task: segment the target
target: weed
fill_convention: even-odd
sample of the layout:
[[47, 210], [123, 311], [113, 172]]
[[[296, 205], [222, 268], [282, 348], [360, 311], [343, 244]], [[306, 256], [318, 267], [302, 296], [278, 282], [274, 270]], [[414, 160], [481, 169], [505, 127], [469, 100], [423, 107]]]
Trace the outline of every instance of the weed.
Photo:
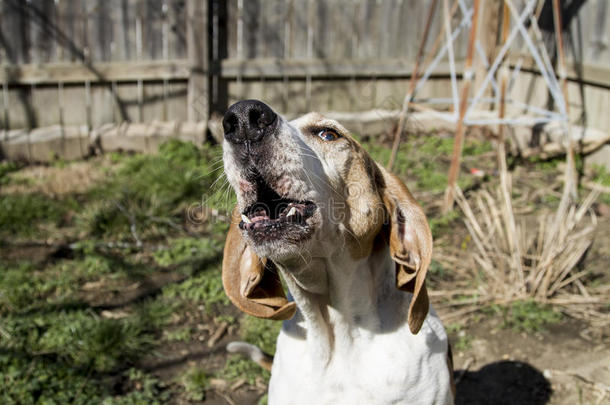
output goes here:
[[547, 159], [543, 159], [537, 156], [533, 156], [528, 158], [528, 162], [535, 165], [536, 170], [544, 172], [550, 172], [555, 173], [559, 164], [566, 161], [562, 158]]
[[446, 232], [451, 225], [453, 225], [454, 221], [460, 217], [460, 213], [456, 210], [452, 210], [440, 215], [440, 217], [436, 216], [431, 216], [429, 219], [429, 223], [433, 237], [437, 237]]
[[180, 381], [184, 388], [188, 399], [192, 401], [203, 401], [205, 398], [206, 390], [210, 387], [209, 375], [205, 370], [198, 367], [192, 367], [184, 373], [180, 379]]
[[448, 334], [457, 336], [453, 344], [453, 348], [457, 351], [464, 351], [469, 349], [472, 345], [473, 336], [467, 334], [465, 330], [463, 330], [463, 325], [458, 323], [451, 323], [445, 325], [445, 329]]
[[217, 240], [209, 238], [179, 238], [173, 240], [169, 248], [164, 250], [159, 250], [154, 253], [154, 259], [159, 265], [165, 267], [176, 264], [188, 264], [205, 262], [216, 258], [222, 250], [222, 243]]
[[276, 349], [276, 343], [277, 337], [281, 328], [281, 322], [266, 320], [250, 316], [246, 316], [242, 318], [240, 331], [243, 339], [248, 342], [257, 346], [267, 353], [274, 354]]
[[540, 304], [532, 300], [516, 301], [508, 306], [493, 305], [490, 309], [491, 313], [501, 315], [503, 319], [502, 328], [509, 328], [519, 332], [525, 332], [530, 333], [543, 331], [545, 326], [561, 321], [562, 315], [549, 306]]
[[214, 316], [214, 321], [216, 324], [225, 323], [229, 325], [235, 324], [236, 323], [236, 319], [234, 316], [228, 315], [220, 315], [215, 317]]
[[[610, 187], [610, 171], [605, 168], [605, 166], [595, 164], [597, 165], [593, 165], [593, 182], [598, 183], [606, 187]], [[600, 199], [606, 204], [610, 204], [610, 193], [601, 193]]]
[[71, 201], [57, 201], [41, 194], [18, 194], [0, 195], [0, 236], [13, 238], [15, 235], [25, 237], [41, 237], [43, 226], [48, 225], [58, 225], [71, 208], [75, 208], [75, 202]]
[[464, 156], [478, 156], [493, 150], [493, 148], [490, 142], [486, 140], [480, 140], [472, 138], [468, 138], [465, 142], [463, 152]]
[[224, 368], [218, 372], [218, 377], [231, 381], [243, 378], [249, 384], [254, 385], [258, 377], [266, 381], [268, 381], [270, 377], [270, 373], [251, 360], [237, 355], [233, 355], [228, 357], [227, 361]]
[[108, 391], [105, 387], [91, 382], [90, 377], [78, 370], [52, 360], [45, 356], [29, 357], [17, 352], [5, 352], [3, 349], [0, 353], [0, 370], [2, 370], [2, 378], [0, 378], [0, 402], [9, 405], [42, 403], [40, 404], [90, 404], [100, 400]]
[[[247, 342], [255, 345], [262, 349], [266, 353], [271, 354], [275, 354], [277, 336], [281, 328], [281, 322], [269, 320], [265, 320], [249, 316], [244, 316], [240, 323], [240, 334], [242, 339]], [[244, 378], [250, 384], [254, 384], [257, 378], [262, 378], [267, 381], [271, 374], [250, 360], [239, 356], [230, 356], [223, 370], [218, 373], [220, 377], [230, 380], [234, 380], [240, 378]]]
[[456, 322], [452, 322], [454, 323], [447, 324], [445, 325], [445, 329], [448, 334], [450, 334], [457, 333], [461, 331], [463, 327], [463, 325]]
[[64, 313], [45, 321], [48, 328], [40, 337], [38, 350], [45, 352], [54, 352], [67, 359], [76, 366], [103, 372], [112, 371], [124, 364], [130, 362], [145, 353], [153, 347], [155, 340], [153, 336], [146, 332], [145, 326], [136, 319], [100, 319], [84, 312]]
[[455, 349], [458, 351], [464, 351], [469, 349], [472, 345], [472, 341], [473, 337], [467, 334], [463, 331], [462, 331], [458, 334], [458, 338], [455, 344]]
[[191, 340], [191, 328], [188, 326], [173, 330], [164, 330], [164, 336], [165, 340], [170, 341], [178, 341], [185, 342]]
[[213, 189], [212, 185], [222, 173], [218, 164], [220, 160], [220, 148], [208, 147], [199, 148], [190, 143], [173, 140], [160, 145], [157, 155], [133, 155], [120, 160], [119, 168], [113, 172], [108, 180], [91, 191], [90, 198], [102, 202], [85, 213], [82, 218], [89, 231], [95, 236], [113, 237], [130, 234], [134, 226], [138, 232], [144, 236], [166, 234], [185, 221], [187, 207], [202, 200], [206, 206], [220, 208], [226, 212], [233, 206], [232, 199], [225, 199], [220, 186]]
[[131, 368], [123, 374], [128, 379], [126, 385], [129, 392], [123, 396], [107, 397], [102, 401], [102, 405], [137, 405], [144, 404], [159, 405], [167, 402], [170, 398], [170, 393], [166, 388], [165, 384], [160, 381], [156, 378], [137, 369]]
[[178, 298], [197, 303], [202, 303], [205, 307], [207, 313], [210, 313], [213, 308], [218, 305], [228, 305], [229, 301], [224, 292], [222, 284], [220, 268], [214, 267], [204, 271], [200, 274], [190, 277], [181, 283], [173, 284], [164, 288], [163, 295], [166, 299], [170, 300], [174, 298]]
[[145, 325], [150, 329], [158, 329], [167, 325], [171, 321], [171, 316], [179, 307], [180, 303], [167, 299], [163, 296], [153, 299], [149, 299], [138, 305], [134, 314], [134, 318], [139, 320], [141, 324]]
[[24, 262], [12, 267], [8, 267], [0, 266], [0, 313], [11, 311], [21, 311], [29, 309], [31, 305], [47, 295], [54, 289], [54, 283], [46, 283], [38, 276], [32, 274], [35, 269], [31, 263]]
[[0, 185], [5, 185], [9, 184], [11, 180], [9, 176], [7, 176], [11, 173], [16, 171], [20, 169], [20, 166], [13, 162], [3, 161], [1, 162], [0, 163]]

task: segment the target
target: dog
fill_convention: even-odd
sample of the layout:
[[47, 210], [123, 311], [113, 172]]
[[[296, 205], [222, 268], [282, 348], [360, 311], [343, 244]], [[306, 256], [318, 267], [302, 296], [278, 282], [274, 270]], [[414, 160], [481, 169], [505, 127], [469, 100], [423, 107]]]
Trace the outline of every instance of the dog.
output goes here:
[[[402, 181], [375, 162], [342, 125], [317, 113], [310, 113], [288, 122], [261, 101], [245, 100], [231, 105], [223, 119], [223, 154], [225, 173], [238, 198], [225, 244], [222, 271], [223, 286], [230, 300], [243, 312], [257, 317], [283, 321], [271, 370], [268, 399], [271, 404], [452, 404], [454, 395], [452, 362], [446, 333], [438, 316], [430, 307], [425, 282], [432, 252], [432, 236], [424, 213]], [[259, 363], [271, 362], [258, 350]], [[282, 285], [280, 273], [289, 291], [288, 297]]]

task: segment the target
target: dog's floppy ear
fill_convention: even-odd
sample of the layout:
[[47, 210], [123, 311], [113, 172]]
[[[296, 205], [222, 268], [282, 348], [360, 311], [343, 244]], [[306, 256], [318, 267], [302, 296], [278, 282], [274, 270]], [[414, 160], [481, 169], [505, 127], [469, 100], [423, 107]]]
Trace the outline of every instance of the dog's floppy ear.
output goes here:
[[239, 212], [236, 207], [233, 212], [231, 223], [226, 239], [222, 267], [222, 281], [226, 293], [235, 306], [247, 314], [261, 318], [279, 320], [291, 319], [296, 310], [296, 303], [287, 301], [276, 266], [269, 260], [259, 258], [246, 243], [241, 234], [238, 225], [240, 218]]
[[424, 212], [414, 199], [403, 182], [380, 166], [381, 178], [379, 183], [381, 195], [389, 220], [389, 243], [391, 255], [396, 264], [396, 286], [401, 290], [413, 293], [413, 298], [409, 307], [408, 322], [411, 332], [415, 334], [419, 331], [428, 312], [429, 306], [428, 294], [425, 284], [425, 277], [431, 260], [432, 250], [432, 235]]

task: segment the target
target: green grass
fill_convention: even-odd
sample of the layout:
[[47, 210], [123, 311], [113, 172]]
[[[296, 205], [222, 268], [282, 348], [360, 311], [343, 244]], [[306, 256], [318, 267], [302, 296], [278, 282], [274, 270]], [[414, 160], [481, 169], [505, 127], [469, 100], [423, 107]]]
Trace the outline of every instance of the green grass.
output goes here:
[[257, 379], [261, 379], [264, 381], [268, 381], [270, 377], [270, 373], [251, 360], [237, 355], [230, 355], [228, 358], [224, 368], [217, 373], [217, 377], [230, 381], [235, 381], [239, 379], [244, 379], [249, 384], [254, 385]]
[[[600, 165], [593, 165], [593, 182], [598, 183], [606, 187], [610, 187], [610, 171], [605, 168], [604, 166]], [[610, 193], [601, 193], [600, 199], [606, 204], [610, 204]]]
[[29, 194], [14, 194], [0, 195], [0, 237], [7, 238], [12, 238], [16, 236], [23, 237], [31, 237], [44, 238], [48, 237], [48, 233], [43, 228], [53, 226], [59, 226], [68, 212], [76, 207], [77, 203], [73, 200], [68, 199], [64, 200], [57, 200], [41, 194], [33, 193]]
[[1, 163], [0, 161], [0, 186], [9, 184], [11, 181], [9, 174], [13, 172], [15, 172], [19, 170], [21, 166], [17, 163], [11, 162], [2, 161]]
[[81, 218], [92, 235], [107, 238], [115, 238], [120, 235], [132, 235], [132, 226], [143, 237], [161, 236], [181, 226], [189, 219], [187, 213], [189, 208], [200, 204], [227, 212], [232, 208], [234, 200], [232, 194], [225, 189], [223, 181], [214, 182], [223, 174], [220, 165], [221, 152], [219, 148], [209, 147], [199, 148], [189, 143], [173, 140], [161, 145], [157, 155], [136, 155], [119, 159], [118, 167], [107, 180], [90, 191], [89, 198], [100, 202], [87, 210]]
[[204, 306], [206, 313], [211, 314], [213, 310], [221, 306], [229, 304], [229, 300], [224, 292], [222, 284], [220, 267], [215, 267], [188, 278], [183, 282], [170, 285], [163, 290], [163, 296], [168, 300], [177, 299], [193, 303], [200, 303]]
[[[145, 371], [141, 364], [162, 352], [163, 346], [194, 345], [198, 322], [225, 322], [238, 328], [239, 339], [252, 343], [273, 355], [281, 323], [236, 314], [222, 288], [220, 261], [228, 223], [205, 220], [201, 226], [191, 228], [189, 209], [203, 205], [228, 213], [234, 204], [234, 196], [226, 188], [222, 178], [213, 186], [220, 174], [220, 149], [216, 147], [198, 148], [185, 142], [173, 141], [162, 146], [156, 155], [111, 154], [113, 166], [105, 170], [105, 178], [83, 194], [54, 198], [36, 193], [0, 194], [0, 238], [6, 241], [15, 236], [37, 241], [46, 240], [50, 231], [61, 228], [72, 247], [68, 255], [35, 260], [0, 261], [0, 402], [10, 404], [51, 403], [152, 404], [173, 401], [201, 401], [209, 388], [211, 378], [244, 379], [252, 385], [257, 379], [267, 380], [270, 374], [248, 359], [232, 355], [220, 371], [208, 370], [204, 365], [188, 366], [167, 382]], [[446, 185], [446, 173], [453, 142], [451, 138], [423, 136], [402, 145], [395, 171], [420, 191], [442, 191]], [[547, 323], [554, 320], [537, 309], [533, 320], [528, 318], [529, 312], [517, 306], [504, 314], [508, 326]], [[430, 220], [433, 231], [437, 237], [454, 225], [457, 215], [453, 212]], [[164, 285], [154, 285], [150, 292], [123, 303], [157, 276], [166, 276], [170, 273], [176, 277]], [[365, 146], [379, 163], [386, 164], [390, 149], [369, 141]], [[489, 150], [489, 143], [467, 140], [464, 151], [465, 156], [476, 156]], [[1, 164], [0, 185], [9, 184], [20, 167]], [[434, 260], [430, 267], [430, 277], [440, 279], [448, 272]], [[470, 338], [466, 335], [457, 342], [457, 349], [468, 347]], [[135, 247], [134, 231], [146, 247]], [[108, 317], [108, 311], [122, 313], [120, 318]], [[463, 176], [468, 183], [471, 176]]]
[[261, 319], [249, 316], [242, 318], [240, 331], [243, 338], [246, 342], [253, 344], [261, 348], [265, 352], [274, 355], [276, 348], [276, 343], [277, 337], [281, 328], [281, 322]]
[[201, 401], [205, 399], [206, 390], [210, 387], [210, 375], [206, 370], [195, 366], [187, 370], [180, 379], [180, 382], [184, 388], [188, 399], [192, 401]]
[[221, 241], [209, 238], [198, 238], [189, 237], [185, 238], [179, 238], [173, 239], [171, 244], [168, 249], [162, 249], [155, 252], [153, 256], [156, 263], [164, 267], [175, 265], [184, 266], [191, 266], [191, 268], [198, 263], [210, 261], [218, 257], [222, 251], [223, 245]]
[[[393, 171], [409, 183], [414, 182], [418, 191], [424, 191], [441, 192], [446, 188], [448, 179], [447, 175], [453, 147], [453, 139], [427, 135], [414, 135], [410, 142], [403, 142], [400, 147], [396, 159]], [[389, 160], [391, 149], [372, 140], [362, 143], [374, 160], [385, 166]], [[463, 149], [463, 156], [477, 156], [492, 150], [490, 142], [467, 137]], [[467, 188], [473, 184], [474, 178], [469, 174], [461, 174], [457, 183], [463, 188]]]
[[[191, 325], [170, 326], [176, 316], [203, 305], [210, 314], [225, 312], [229, 302], [222, 288], [219, 265], [227, 224], [205, 220], [201, 228], [188, 232], [188, 208], [198, 204], [216, 208], [222, 212], [232, 208], [234, 197], [222, 187], [212, 185], [220, 175], [220, 148], [199, 148], [184, 142], [172, 141], [162, 145], [157, 155], [136, 155], [116, 154], [112, 156], [115, 166], [105, 170], [106, 177], [83, 194], [71, 194], [58, 198], [36, 193], [0, 194], [0, 238], [9, 243], [15, 237], [36, 241], [45, 240], [59, 228], [63, 228], [71, 245], [68, 255], [30, 260], [0, 260], [0, 402], [4, 404], [92, 404], [166, 404], [170, 396], [179, 395], [175, 384], [167, 384], [140, 368], [142, 359], [154, 357], [163, 341], [192, 341]], [[145, 286], [150, 278], [169, 272], [177, 272], [181, 281], [169, 283], [137, 299], [121, 304], [121, 299]], [[189, 373], [184, 394], [189, 398], [201, 398], [197, 387], [206, 387], [206, 370]], [[9, 184], [20, 167], [2, 162], [0, 166], [0, 184]], [[118, 246], [115, 242], [133, 242], [133, 227], [143, 243], [161, 248], [141, 250], [134, 243]], [[174, 330], [164, 336], [163, 330]]]
[[463, 325], [458, 323], [453, 323], [445, 325], [446, 332], [451, 335], [455, 335], [455, 339], [452, 344], [453, 348], [457, 351], [464, 351], [470, 349], [472, 346], [473, 336], [467, 334], [465, 330], [463, 329]]
[[[265, 320], [249, 316], [244, 316], [240, 324], [240, 335], [243, 340], [257, 346], [267, 353], [273, 355], [276, 349], [276, 342], [282, 323], [277, 321]], [[271, 374], [249, 359], [237, 355], [233, 355], [228, 358], [224, 368], [218, 374], [219, 377], [232, 381], [243, 378], [250, 384], [254, 384], [257, 378], [261, 378], [264, 381], [268, 381]]]
[[441, 216], [429, 216], [429, 224], [433, 237], [437, 237], [444, 233], [448, 231], [460, 217], [458, 210], [452, 210], [442, 214], [438, 214]]

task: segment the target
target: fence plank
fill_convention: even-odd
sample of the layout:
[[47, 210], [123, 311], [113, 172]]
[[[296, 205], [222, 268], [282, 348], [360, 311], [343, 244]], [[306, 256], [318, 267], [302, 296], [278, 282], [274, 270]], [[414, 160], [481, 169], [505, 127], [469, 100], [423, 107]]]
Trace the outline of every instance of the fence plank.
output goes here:
[[[0, 38], [6, 38], [4, 31], [4, 26], [6, 23], [6, 17], [4, 14], [5, 9], [4, 4], [4, 0], [0, 0]], [[3, 41], [0, 44], [0, 65], [9, 63], [6, 52], [6, 47], [8, 44]]]
[[95, 3], [91, 2], [86, 2], [87, 30], [88, 43], [91, 60], [95, 62], [111, 60], [111, 45], [113, 40], [114, 22], [110, 16], [110, 11], [108, 2], [104, 1]]
[[54, 61], [56, 57], [56, 37], [57, 11], [56, 5], [54, 0], [33, 0], [27, 3], [31, 19], [32, 57], [32, 61], [36, 63], [46, 63]]
[[234, 59], [239, 57], [237, 52], [238, 42], [238, 0], [228, 0], [227, 3], [228, 12], [227, 27], [227, 37], [228, 59]]
[[308, 7], [312, 2], [311, 0], [303, 1], [294, 0], [294, 6], [295, 8], [292, 14], [291, 33], [291, 40], [292, 42], [290, 47], [291, 53], [288, 57], [292, 59], [303, 59], [308, 57], [307, 53], [308, 41]]
[[184, 0], [167, 0], [168, 9], [169, 37], [169, 59], [187, 59], [186, 27], [186, 8]]
[[256, 58], [261, 56], [261, 10], [261, 0], [245, 0], [243, 3], [243, 36], [242, 40], [243, 54], [244, 58]]
[[[329, 79], [342, 79], [354, 77], [368, 78], [375, 77], [409, 77], [412, 71], [412, 62], [408, 62], [403, 59], [363, 59], [355, 60], [347, 59], [334, 61], [330, 64], [325, 60], [312, 59], [308, 60], [295, 60], [255, 59], [246, 61], [234, 60], [223, 60], [222, 65], [222, 74], [224, 78], [231, 79], [238, 77], [252, 79], [259, 79], [262, 75], [267, 79], [282, 79], [285, 75], [292, 79], [298, 78], [302, 79], [308, 76]], [[448, 65], [441, 63], [435, 71], [437, 75], [448, 75]]]
[[16, 64], [23, 63], [29, 63], [31, 59], [29, 50], [31, 42], [30, 22], [28, 14], [27, 5], [25, 1], [5, 0], [2, 5], [3, 7], [3, 23], [1, 27], [2, 33], [6, 56], [10, 63]]
[[172, 62], [158, 61], [130, 62], [128, 63], [120, 62], [100, 63], [93, 66], [73, 63], [64, 63], [37, 65], [32, 64], [22, 65], [8, 65], [0, 68], [0, 83], [6, 81], [12, 84], [38, 84], [63, 82], [68, 83], [81, 83], [85, 81], [95, 81], [108, 82], [115, 81], [160, 80], [163, 76], [169, 80], [186, 80], [189, 76], [189, 66], [186, 60]]
[[209, 80], [207, 75], [209, 71], [209, 57], [208, 52], [209, 48], [208, 23], [208, 2], [204, 0], [188, 0], [187, 5], [187, 40], [190, 69], [190, 73], [187, 98], [188, 110], [188, 117], [189, 121], [202, 121], [206, 122], [209, 118], [210, 98]]
[[263, 54], [260, 56], [267, 57], [284, 58], [284, 30], [285, 32], [284, 20], [286, 4], [286, 0], [266, 0], [261, 4], [262, 8], [261, 16], [263, 21], [262, 28]]
[[61, 26], [58, 38], [59, 44], [62, 48], [61, 55], [61, 60], [76, 62], [81, 62], [88, 59], [87, 25], [88, 25], [86, 12], [83, 2], [78, 0], [62, 0], [58, 5], [59, 19]]
[[31, 92], [32, 98], [31, 97], [32, 107], [36, 115], [36, 126], [49, 126], [57, 124], [60, 122], [60, 114], [58, 99], [58, 88], [55, 86], [43, 86], [39, 87], [35, 87]]
[[153, 60], [162, 59], [162, 54], [163, 46], [162, 42], [163, 32], [163, 0], [145, 0], [142, 4], [142, 33], [143, 53], [142, 55], [144, 60]]

